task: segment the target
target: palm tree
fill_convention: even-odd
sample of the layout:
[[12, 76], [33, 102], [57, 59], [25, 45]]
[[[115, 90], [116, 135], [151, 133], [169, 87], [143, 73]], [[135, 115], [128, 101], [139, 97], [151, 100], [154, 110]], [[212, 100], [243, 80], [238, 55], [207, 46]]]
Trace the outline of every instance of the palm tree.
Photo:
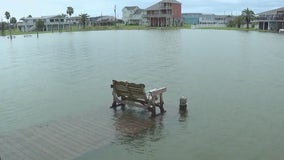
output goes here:
[[13, 23], [13, 28], [14, 30], [17, 22], [17, 19], [15, 17], [11, 17], [10, 22], [12, 25]]
[[88, 19], [89, 15], [85, 13], [86, 14], [82, 14], [78, 15], [82, 18], [80, 19], [82, 26], [83, 24], [83, 28], [84, 30], [87, 22], [87, 17]]
[[74, 10], [70, 5], [68, 8], [67, 6], [67, 11], [66, 12], [69, 16], [69, 30], [71, 30], [70, 24], [70, 20], [71, 16], [74, 12]]
[[10, 39], [12, 39], [11, 31], [10, 26], [9, 20], [10, 18], [10, 14], [7, 10], [5, 13], [5, 16], [7, 20], [9, 28], [10, 35]]
[[9, 24], [10, 14], [7, 10], [5, 13], [5, 16]]
[[249, 23], [254, 19], [255, 15], [255, 14], [251, 9], [250, 11], [247, 7], [247, 9], [245, 9], [242, 11], [242, 15], [244, 18], [246, 22], [247, 29], [249, 29]]

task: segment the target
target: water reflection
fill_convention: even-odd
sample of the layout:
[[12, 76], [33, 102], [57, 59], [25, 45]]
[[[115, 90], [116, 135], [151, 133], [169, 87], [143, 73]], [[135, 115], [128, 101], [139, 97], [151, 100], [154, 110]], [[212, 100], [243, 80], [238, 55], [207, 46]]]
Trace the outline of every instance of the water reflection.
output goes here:
[[155, 118], [149, 118], [147, 111], [141, 110], [132, 109], [128, 109], [124, 111], [119, 111], [115, 112], [114, 117], [114, 126], [116, 131], [116, 135], [117, 141], [113, 144], [125, 146], [124, 147], [126, 151], [147, 154], [151, 154], [155, 150], [154, 143], [162, 139], [163, 137], [163, 132], [164, 127], [163, 122], [163, 116], [158, 116]]
[[187, 119], [189, 113], [187, 112], [189, 111], [179, 111], [180, 117], [179, 118], [179, 122], [185, 122]]

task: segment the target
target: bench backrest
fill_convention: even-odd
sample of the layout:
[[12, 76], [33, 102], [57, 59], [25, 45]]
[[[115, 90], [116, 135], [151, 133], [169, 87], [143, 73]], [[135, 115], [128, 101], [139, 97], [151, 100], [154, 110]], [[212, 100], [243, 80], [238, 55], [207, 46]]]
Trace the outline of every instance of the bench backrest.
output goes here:
[[145, 92], [145, 85], [143, 84], [127, 83], [129, 82], [119, 81], [113, 80], [113, 84], [112, 86], [118, 97], [122, 97], [131, 100], [142, 100], [147, 101], [147, 96]]

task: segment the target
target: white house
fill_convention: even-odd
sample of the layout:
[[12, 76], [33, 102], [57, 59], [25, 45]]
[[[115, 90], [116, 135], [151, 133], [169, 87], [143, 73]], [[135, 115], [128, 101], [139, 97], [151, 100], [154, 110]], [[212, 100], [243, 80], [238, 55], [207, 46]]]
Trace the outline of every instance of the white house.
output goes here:
[[284, 28], [284, 7], [280, 7], [282, 8], [279, 8], [267, 11], [260, 13], [257, 14], [254, 20], [254, 23], [256, 23], [257, 28], [263, 30], [267, 30], [277, 32], [279, 32], [279, 30]]
[[33, 17], [24, 17], [20, 19], [23, 22], [18, 23], [18, 27], [21, 31], [26, 32], [32, 31], [36, 30], [36, 23], [38, 20], [42, 20], [44, 23], [44, 30], [48, 31], [61, 30], [65, 29], [69, 27], [69, 25], [72, 25], [79, 24], [80, 18], [81, 17], [75, 17], [67, 18], [66, 15], [54, 15], [56, 16], [51, 16]]
[[147, 14], [146, 10], [141, 9], [137, 6], [127, 6], [122, 9], [122, 17], [123, 15], [122, 20], [123, 20], [125, 24], [130, 24], [143, 25], [147, 24], [147, 20], [146, 15]]
[[116, 18], [112, 16], [99, 16], [97, 17], [90, 17], [89, 19], [91, 24], [94, 25], [114, 25], [116, 22]]

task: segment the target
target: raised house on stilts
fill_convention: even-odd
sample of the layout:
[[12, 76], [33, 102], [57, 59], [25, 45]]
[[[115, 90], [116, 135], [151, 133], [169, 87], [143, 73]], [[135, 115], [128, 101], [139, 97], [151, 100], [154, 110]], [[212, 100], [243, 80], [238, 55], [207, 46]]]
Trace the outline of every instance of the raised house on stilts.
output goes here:
[[176, 26], [181, 26], [183, 22], [182, 20], [181, 7], [182, 4], [179, 2], [175, 0], [163, 0], [151, 6], [146, 9], [147, 13], [147, 18], [150, 26], [157, 27]]

